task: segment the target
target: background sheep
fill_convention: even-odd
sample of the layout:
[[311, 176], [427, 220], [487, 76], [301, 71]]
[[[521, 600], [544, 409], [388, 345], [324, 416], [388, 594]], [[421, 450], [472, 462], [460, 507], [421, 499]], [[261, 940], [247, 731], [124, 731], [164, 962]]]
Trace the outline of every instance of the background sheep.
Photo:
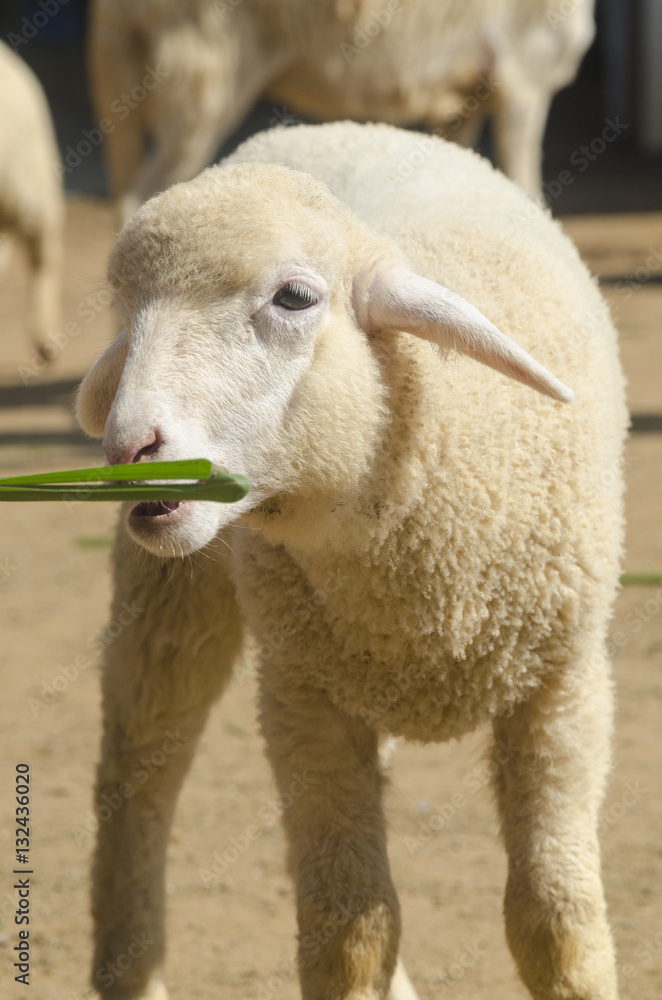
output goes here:
[[[615, 968], [600, 879], [596, 824], [609, 763], [612, 691], [603, 643], [618, 575], [622, 527], [619, 464], [626, 417], [615, 338], [606, 307], [571, 244], [516, 188], [474, 154], [432, 139], [426, 159], [392, 197], [389, 179], [417, 150], [418, 137], [392, 128], [346, 124], [276, 130], [246, 143], [228, 162], [149, 201], [125, 227], [111, 256], [109, 275], [127, 328], [90, 371], [81, 389], [78, 414], [87, 432], [101, 437], [110, 462], [204, 455], [249, 476], [253, 491], [237, 505], [134, 506], [123, 517], [115, 554], [116, 602], [134, 601], [146, 611], [108, 650], [104, 682], [105, 731], [96, 802], [112, 801], [138, 759], [161, 744], [164, 728], [181, 733], [184, 748], [100, 826], [95, 866], [96, 982], [136, 934], [153, 942], [103, 994], [115, 997], [163, 997], [163, 857], [177, 794], [211, 702], [224, 687], [241, 646], [244, 618], [258, 643], [277, 628], [283, 640], [261, 663], [261, 724], [280, 791], [304, 770], [310, 786], [284, 814], [297, 895], [300, 975], [304, 997], [384, 997], [396, 962], [400, 916], [387, 862], [377, 743], [383, 733], [433, 742], [457, 737], [492, 718], [497, 744], [510, 748], [495, 787], [510, 866], [504, 907], [508, 940], [524, 982], [538, 1000], [615, 1000]], [[570, 382], [577, 393], [572, 407], [549, 400], [571, 398], [565, 386], [495, 328], [485, 315]], [[209, 557], [201, 564], [176, 558], [199, 550]], [[466, 356], [444, 358], [437, 347], [455, 347]]]
[[3, 231], [21, 242], [27, 251], [31, 274], [29, 297], [28, 329], [36, 349], [44, 353], [47, 335], [56, 332], [60, 325], [60, 277], [64, 204], [59, 174], [59, 157], [46, 97], [35, 75], [19, 57], [0, 41], [0, 236]]
[[[92, 11], [89, 62], [98, 118], [110, 116], [122, 95], [135, 93], [131, 114], [123, 115], [105, 145], [113, 195], [122, 198], [125, 219], [143, 199], [175, 182], [191, 178], [204, 167], [261, 94], [311, 117], [382, 120], [395, 124], [423, 124], [465, 144], [474, 143], [485, 115], [492, 115], [496, 155], [501, 168], [533, 197], [541, 191], [541, 147], [551, 97], [572, 79], [594, 33], [592, 0], [408, 0], [216, 0], [142, 0], [95, 0]], [[147, 70], [157, 67], [163, 82], [148, 91], [141, 85]], [[148, 156], [147, 135], [154, 141]]]

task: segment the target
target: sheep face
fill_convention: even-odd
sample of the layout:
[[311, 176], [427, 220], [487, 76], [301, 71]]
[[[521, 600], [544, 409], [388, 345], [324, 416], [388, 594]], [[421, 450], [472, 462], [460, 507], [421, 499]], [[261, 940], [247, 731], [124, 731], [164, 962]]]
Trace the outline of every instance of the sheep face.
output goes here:
[[110, 259], [109, 277], [127, 329], [87, 375], [79, 395], [78, 418], [88, 432], [102, 437], [110, 463], [206, 457], [229, 470], [245, 474], [252, 486], [247, 498], [231, 506], [200, 502], [136, 505], [127, 511], [128, 530], [135, 540], [157, 555], [182, 555], [206, 545], [220, 529], [243, 515], [263, 526], [266, 508], [297, 513], [297, 529], [321, 499], [331, 509], [339, 496], [358, 492], [389, 419], [385, 402], [387, 390], [366, 334], [399, 330], [459, 351], [558, 400], [571, 400], [572, 393], [461, 297], [407, 269], [397, 249], [379, 238], [308, 175], [274, 165], [245, 165], [207, 170], [194, 181], [174, 187], [147, 203], [122, 230]]
[[87, 431], [102, 436], [109, 463], [205, 457], [222, 467], [246, 475], [252, 487], [247, 497], [232, 506], [205, 502], [134, 505], [125, 512], [131, 537], [157, 555], [169, 556], [187, 553], [206, 545], [221, 528], [281, 493], [316, 493], [352, 486], [364, 466], [380, 420], [382, 387], [368, 343], [353, 314], [351, 295], [354, 267], [340, 219], [343, 210], [325, 190], [304, 176], [276, 168], [245, 167], [210, 171], [193, 182], [173, 188], [146, 204], [123, 230], [112, 253], [108, 275], [127, 330], [87, 376], [79, 396], [78, 417]]

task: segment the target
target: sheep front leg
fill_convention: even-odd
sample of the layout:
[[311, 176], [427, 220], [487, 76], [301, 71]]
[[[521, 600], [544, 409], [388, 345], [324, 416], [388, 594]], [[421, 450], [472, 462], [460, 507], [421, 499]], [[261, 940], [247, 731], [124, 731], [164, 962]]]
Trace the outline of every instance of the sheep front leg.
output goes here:
[[165, 562], [151, 557], [121, 536], [116, 553], [116, 592], [112, 618], [123, 630], [108, 646], [103, 683], [104, 735], [96, 789], [98, 837], [93, 873], [93, 910], [96, 946], [91, 981], [101, 996], [115, 1000], [166, 1000], [162, 976], [164, 948], [164, 873], [165, 857], [176, 800], [210, 706], [225, 685], [241, 642], [241, 624], [223, 552], [208, 548], [204, 568], [183, 560]]
[[596, 828], [609, 764], [612, 721], [612, 690], [608, 675], [589, 671], [583, 675], [554, 677], [510, 717], [498, 719], [494, 726], [498, 744], [495, 756], [503, 764], [496, 783], [509, 868], [504, 910], [507, 938], [522, 979], [536, 1000], [617, 1000], [615, 962], [600, 876], [600, 855]]
[[[304, 1000], [376, 1000], [387, 995], [396, 964], [399, 933], [399, 908], [388, 865], [376, 735], [361, 720], [339, 713], [322, 694], [288, 696], [286, 702], [263, 688], [261, 718], [269, 758], [284, 802], [288, 804], [283, 817], [289, 844], [290, 863], [296, 887], [299, 934], [298, 968]], [[398, 996], [407, 997], [405, 970], [400, 970]]]
[[[146, 156], [147, 146], [145, 107], [153, 98], [152, 91], [157, 88], [160, 78], [158, 66], [154, 67], [145, 39], [129, 17], [120, 10], [113, 11], [114, 3], [97, 0], [90, 5], [87, 45], [87, 65], [96, 115], [99, 122], [111, 122], [112, 128], [104, 132], [103, 151], [112, 198], [120, 199], [118, 224], [120, 228], [140, 205], [132, 189]], [[132, 92], [139, 98], [144, 95], [143, 100], [131, 98]]]
[[219, 147], [248, 113], [269, 80], [278, 73], [287, 58], [270, 37], [265, 37], [254, 19], [251, 6], [244, 8], [238, 6], [224, 19], [222, 29], [207, 34], [192, 25], [180, 25], [171, 32], [165, 31], [154, 41], [154, 58], [163, 71], [163, 79], [145, 110], [146, 119], [155, 141], [154, 155], [146, 160], [135, 181], [133, 195], [138, 204], [172, 184], [192, 178], [211, 162]]
[[542, 192], [542, 146], [552, 94], [542, 86], [523, 79], [505, 82], [500, 90], [493, 118], [496, 157], [499, 168], [534, 200], [540, 197]]

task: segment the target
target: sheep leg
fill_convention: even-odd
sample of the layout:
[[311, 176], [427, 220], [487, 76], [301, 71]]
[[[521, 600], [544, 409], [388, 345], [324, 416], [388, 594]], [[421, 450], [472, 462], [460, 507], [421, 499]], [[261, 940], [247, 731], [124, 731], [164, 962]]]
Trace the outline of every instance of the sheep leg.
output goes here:
[[394, 974], [392, 978], [388, 995], [388, 1000], [418, 1000], [418, 996], [409, 978], [401, 959], [398, 958]]
[[53, 335], [59, 332], [61, 315], [60, 304], [61, 284], [61, 232], [58, 224], [53, 223], [26, 237], [26, 243], [31, 269], [30, 300], [28, 327], [33, 346], [43, 358], [50, 360], [54, 354], [48, 352], [47, 339], [49, 334]]
[[270, 48], [254, 27], [250, 15], [238, 8], [226, 20], [227, 28], [223, 35], [207, 39], [190, 29], [194, 36], [189, 38], [182, 29], [171, 37], [166, 33], [157, 40], [155, 59], [164, 76], [145, 110], [155, 144], [154, 154], [145, 161], [133, 187], [132, 195], [138, 204], [172, 184], [191, 179], [211, 162], [225, 138], [239, 125], [268, 82], [283, 65], [284, 55]]
[[[290, 862], [296, 886], [299, 935], [298, 964], [303, 1000], [375, 1000], [387, 996], [396, 965], [399, 931], [399, 906], [389, 871], [381, 796], [382, 777], [378, 761], [377, 736], [359, 720], [338, 712], [323, 695], [288, 694], [287, 704], [269, 690], [263, 677], [261, 720], [269, 758], [284, 802], [289, 804], [282, 815], [289, 843]], [[402, 968], [394, 983], [394, 995], [400, 1000], [407, 997]]]
[[[145, 91], [143, 81], [149, 73], [147, 49], [144, 40], [138, 32], [132, 30], [127, 19], [120, 14], [116, 20], [109, 20], [109, 5], [92, 4], [88, 48], [88, 67], [97, 118], [105, 125], [103, 149], [111, 194], [116, 200], [128, 197], [146, 155], [146, 141], [144, 117], [145, 105], [151, 98], [151, 93], [143, 100], [133, 99], [132, 92], [139, 98]], [[134, 201], [125, 206], [121, 203], [121, 223], [139, 206]], [[151, 76], [147, 85], [153, 86]]]
[[12, 249], [11, 239], [8, 234], [0, 232], [0, 275], [7, 266], [10, 259], [11, 259]]
[[497, 719], [494, 728], [497, 741], [493, 759], [501, 764], [497, 778], [497, 790], [509, 870], [504, 906], [507, 938], [522, 978], [535, 1000], [617, 1000], [615, 962], [600, 876], [600, 854], [596, 828], [609, 765], [612, 710], [612, 691], [609, 677], [592, 672], [555, 677], [510, 717]]
[[506, 175], [521, 186], [532, 199], [538, 198], [542, 191], [542, 145], [551, 99], [549, 91], [541, 86], [524, 81], [515, 81], [510, 85], [503, 84], [496, 94], [498, 98], [492, 121], [497, 164]]
[[452, 141], [465, 148], [475, 148], [482, 133], [486, 118], [486, 112], [480, 110], [461, 118], [457, 116], [449, 122], [443, 121], [435, 126], [430, 126], [433, 133], [447, 140]]
[[108, 645], [103, 683], [104, 734], [95, 795], [98, 838], [93, 870], [93, 910], [96, 946], [91, 982], [103, 997], [115, 1000], [166, 1000], [161, 972], [164, 952], [164, 869], [166, 849], [177, 796], [194, 753], [209, 708], [226, 683], [241, 642], [241, 623], [224, 555], [210, 546], [203, 570], [185, 560], [166, 562], [150, 557], [121, 534], [116, 555], [116, 593], [113, 612], [114, 623], [125, 623], [120, 634]]

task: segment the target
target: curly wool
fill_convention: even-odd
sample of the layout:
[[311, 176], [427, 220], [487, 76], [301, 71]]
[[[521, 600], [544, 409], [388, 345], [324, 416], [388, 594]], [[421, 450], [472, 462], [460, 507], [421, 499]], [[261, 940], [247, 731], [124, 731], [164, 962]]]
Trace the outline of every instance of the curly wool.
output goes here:
[[[457, 291], [574, 388], [577, 400], [570, 406], [554, 403], [460, 356], [444, 360], [433, 347], [408, 336], [378, 336], [372, 344], [388, 394], [389, 421], [373, 463], [352, 496], [339, 495], [332, 511], [314, 509], [314, 534], [323, 532], [329, 546], [306, 545], [305, 502], [289, 515], [287, 497], [261, 527], [268, 545], [239, 540], [246, 560], [239, 573], [241, 601], [258, 636], [292, 620], [291, 609], [340, 573], [348, 584], [328, 596], [315, 615], [288, 642], [288, 658], [297, 655], [296, 676], [284, 665], [288, 681], [322, 687], [338, 707], [363, 716], [381, 729], [415, 739], [436, 740], [456, 736], [513, 707], [556, 670], [570, 669], [605, 629], [617, 583], [622, 541], [622, 510], [618, 470], [627, 418], [614, 329], [603, 299], [562, 229], [480, 158], [437, 140], [427, 140], [426, 157], [391, 195], [388, 181], [417, 148], [417, 139], [390, 127], [343, 124], [275, 131], [245, 143], [228, 163], [275, 162], [306, 172], [330, 186], [336, 196], [372, 228], [397, 243], [417, 271]], [[269, 659], [268, 673], [278, 673], [276, 654]]]

